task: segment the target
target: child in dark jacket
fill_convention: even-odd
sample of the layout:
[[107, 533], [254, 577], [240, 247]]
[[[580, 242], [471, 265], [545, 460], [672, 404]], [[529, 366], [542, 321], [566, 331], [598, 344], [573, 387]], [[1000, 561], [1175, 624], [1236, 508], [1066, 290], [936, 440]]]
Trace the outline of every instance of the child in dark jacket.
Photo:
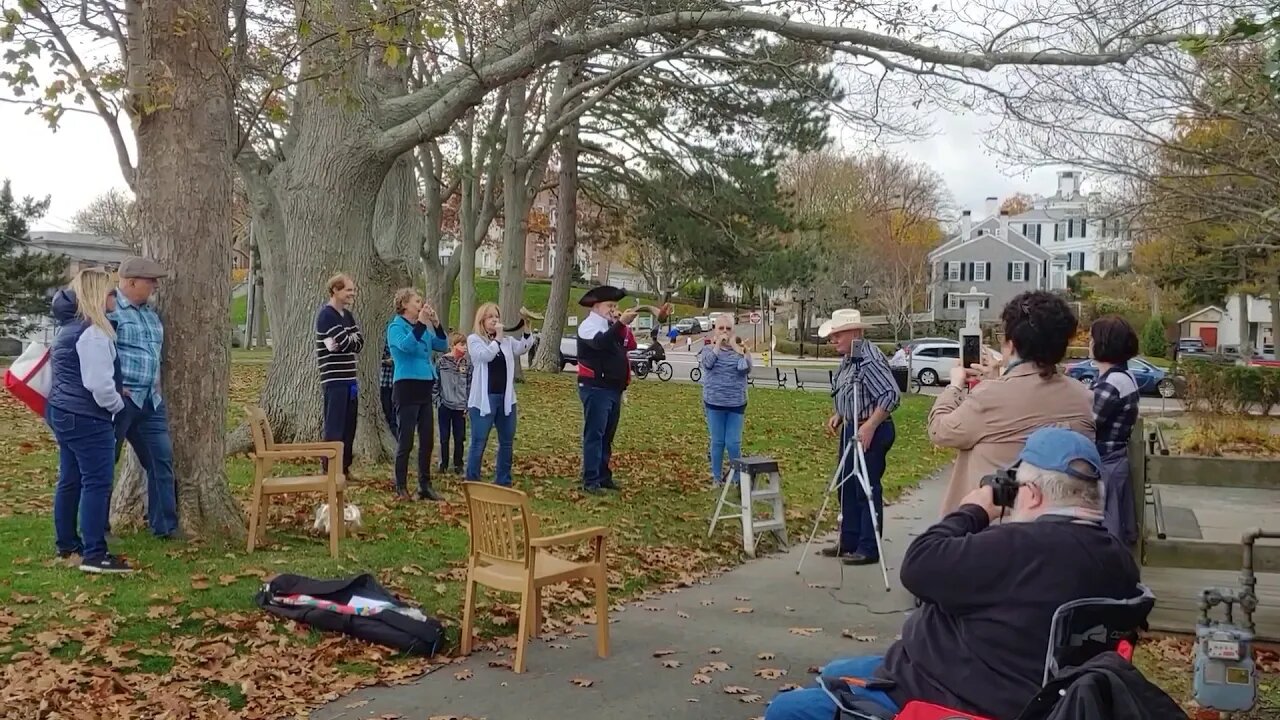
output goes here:
[[437, 363], [440, 379], [438, 386], [439, 391], [438, 421], [440, 440], [440, 472], [446, 471], [448, 467], [450, 436], [454, 441], [452, 456], [453, 471], [458, 474], [463, 473], [464, 442], [471, 367], [466, 352], [466, 339], [460, 332], [452, 332], [449, 337], [450, 351], [439, 357]]

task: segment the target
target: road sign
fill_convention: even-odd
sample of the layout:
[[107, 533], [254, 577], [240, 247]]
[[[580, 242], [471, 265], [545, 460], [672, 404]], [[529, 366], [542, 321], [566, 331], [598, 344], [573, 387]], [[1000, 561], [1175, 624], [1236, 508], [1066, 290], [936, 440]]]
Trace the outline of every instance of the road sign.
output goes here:
[[752, 311], [749, 316], [749, 319], [752, 324], [756, 325], [760, 324], [762, 318], [759, 311]]

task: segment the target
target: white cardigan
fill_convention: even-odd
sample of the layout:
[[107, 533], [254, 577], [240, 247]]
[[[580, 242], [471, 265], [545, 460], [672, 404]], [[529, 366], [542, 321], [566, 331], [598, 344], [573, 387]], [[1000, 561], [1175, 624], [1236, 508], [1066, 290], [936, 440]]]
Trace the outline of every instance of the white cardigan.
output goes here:
[[526, 338], [515, 338], [505, 335], [501, 341], [490, 340], [473, 333], [467, 339], [468, 352], [472, 365], [472, 372], [468, 406], [478, 409], [483, 416], [493, 413], [489, 403], [489, 392], [488, 364], [501, 352], [504, 354], [507, 374], [504, 398], [504, 413], [510, 414], [516, 402], [514, 386], [515, 368], [518, 356], [527, 353], [539, 338], [539, 334], [533, 334]]

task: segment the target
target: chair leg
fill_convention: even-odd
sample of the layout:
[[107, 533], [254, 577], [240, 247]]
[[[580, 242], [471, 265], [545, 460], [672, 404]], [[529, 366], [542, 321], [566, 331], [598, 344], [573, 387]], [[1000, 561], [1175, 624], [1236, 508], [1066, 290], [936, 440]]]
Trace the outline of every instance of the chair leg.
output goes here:
[[476, 585], [472, 580], [469, 571], [464, 591], [464, 611], [461, 631], [460, 654], [465, 656], [471, 654], [474, 616], [474, 610]]
[[542, 621], [542, 597], [541, 588], [539, 587], [534, 589], [531, 609], [533, 614], [528, 636], [531, 640], [539, 638]]
[[596, 571], [594, 578], [596, 601], [597, 635], [597, 653], [599, 658], [607, 658], [609, 654], [609, 609], [607, 577], [603, 562]]
[[535, 594], [532, 576], [530, 577], [522, 594], [519, 625], [516, 640], [516, 651], [513, 669], [515, 673], [523, 673], [526, 667], [525, 658], [533, 612], [531, 604]]
[[344, 507], [338, 503], [338, 495], [335, 487], [331, 486], [329, 490], [329, 506], [330, 510], [329, 517], [330, 521], [329, 534], [329, 541], [331, 558], [338, 558], [338, 541], [341, 528], [345, 521], [344, 514]]
[[342, 521], [337, 525], [339, 541], [340, 540], [348, 537], [345, 525], [345, 491], [339, 490], [337, 493], [337, 500], [338, 506], [341, 510], [339, 516]]
[[262, 494], [258, 507], [259, 517], [257, 543], [265, 545], [267, 536], [266, 530], [266, 526], [269, 516], [270, 496], [266, 494]]
[[259, 527], [261, 520], [260, 516], [262, 500], [261, 486], [259, 481], [255, 481], [252, 499], [249, 510], [249, 520], [247, 546], [247, 552], [253, 552], [258, 538]]

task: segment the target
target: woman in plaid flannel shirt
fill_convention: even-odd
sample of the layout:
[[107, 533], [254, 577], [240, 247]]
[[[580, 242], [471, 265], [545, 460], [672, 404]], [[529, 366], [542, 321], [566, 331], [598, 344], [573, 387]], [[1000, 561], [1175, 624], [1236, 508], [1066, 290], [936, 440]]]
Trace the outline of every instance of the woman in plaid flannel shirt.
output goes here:
[[1136, 380], [1128, 370], [1127, 362], [1138, 354], [1138, 337], [1131, 325], [1121, 317], [1109, 314], [1098, 319], [1091, 326], [1091, 355], [1098, 367], [1098, 374], [1093, 383], [1093, 411], [1096, 429], [1096, 444], [1103, 461], [1103, 478], [1105, 505], [1104, 524], [1111, 533], [1127, 545], [1133, 545], [1137, 539], [1133, 492], [1130, 480], [1127, 449], [1130, 436], [1138, 417], [1140, 393]]

